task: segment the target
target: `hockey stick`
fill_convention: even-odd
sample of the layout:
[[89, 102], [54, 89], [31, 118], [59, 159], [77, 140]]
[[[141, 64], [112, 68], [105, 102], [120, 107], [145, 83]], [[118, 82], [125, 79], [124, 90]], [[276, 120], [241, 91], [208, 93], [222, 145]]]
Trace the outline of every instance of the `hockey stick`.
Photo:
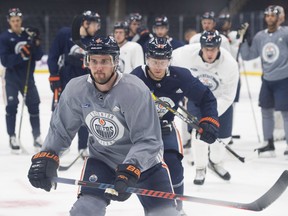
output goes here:
[[18, 138], [19, 144], [21, 149], [24, 154], [29, 154], [28, 152], [23, 146], [20, 139], [21, 134], [22, 124], [24, 110], [24, 106], [26, 102], [26, 100], [28, 89], [28, 84], [29, 80], [30, 70], [31, 61], [32, 57], [30, 56], [28, 61], [26, 77], [25, 84], [23, 91], [23, 99], [21, 109], [20, 121], [19, 125]]
[[62, 166], [60, 165], [58, 169], [60, 171], [66, 171], [72, 167], [77, 161], [79, 158], [83, 157], [83, 151], [81, 151], [75, 159], [67, 166]]
[[[181, 109], [187, 114], [187, 118], [176, 110], [171, 107], [171, 106], [160, 99], [152, 93], [152, 97], [156, 103], [157, 103], [161, 105], [176, 116], [188, 124], [189, 124], [194, 128], [201, 134], [203, 131], [203, 129], [199, 127], [198, 123], [198, 119], [194, 116], [192, 115], [183, 108]], [[222, 140], [218, 139], [217, 140], [218, 142], [224, 145], [227, 150], [239, 160], [243, 163], [245, 162], [245, 158], [239, 155], [228, 146], [228, 144], [225, 144]], [[179, 106], [180, 108], [182, 107], [180, 106]]]
[[[217, 206], [230, 207], [237, 209], [247, 210], [252, 211], [261, 211], [269, 206], [276, 200], [277, 200], [286, 189], [288, 185], [288, 170], [285, 170], [279, 178], [271, 188], [258, 199], [250, 203], [242, 203], [211, 199], [175, 194], [161, 191], [157, 191], [146, 189], [137, 188], [129, 187], [127, 188], [126, 192], [140, 195], [166, 199], [177, 200], [207, 204], [213, 205]], [[79, 180], [63, 178], [53, 177], [51, 182], [59, 183], [75, 185], [79, 185], [79, 186], [95, 188], [104, 190], [107, 188], [114, 188], [114, 185], [103, 183], [83, 181]]]

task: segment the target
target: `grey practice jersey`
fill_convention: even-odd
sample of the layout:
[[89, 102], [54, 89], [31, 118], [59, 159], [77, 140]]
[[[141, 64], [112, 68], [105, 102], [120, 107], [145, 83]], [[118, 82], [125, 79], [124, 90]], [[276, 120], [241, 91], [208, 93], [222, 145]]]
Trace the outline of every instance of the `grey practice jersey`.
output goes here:
[[58, 153], [66, 149], [70, 146], [71, 142], [81, 125], [86, 125], [90, 131], [89, 144], [90, 157], [98, 159], [104, 162], [114, 169], [118, 164], [125, 163], [132, 163], [144, 171], [148, 169], [161, 161], [163, 156], [163, 145], [159, 120], [155, 105], [149, 90], [143, 82], [134, 75], [118, 73], [118, 78], [112, 89], [106, 93], [102, 93], [96, 89], [90, 76], [86, 75], [73, 79], [68, 83], [54, 112], [50, 124], [50, 128], [43, 147], [44, 150], [53, 150]]
[[288, 78], [288, 27], [279, 27], [277, 31], [273, 33], [268, 33], [267, 29], [262, 31], [258, 32], [253, 39], [250, 49], [247, 43], [243, 43], [241, 47], [241, 56], [243, 60], [248, 60], [256, 58], [260, 56], [261, 58], [263, 73], [263, 77], [265, 80], [272, 81]]

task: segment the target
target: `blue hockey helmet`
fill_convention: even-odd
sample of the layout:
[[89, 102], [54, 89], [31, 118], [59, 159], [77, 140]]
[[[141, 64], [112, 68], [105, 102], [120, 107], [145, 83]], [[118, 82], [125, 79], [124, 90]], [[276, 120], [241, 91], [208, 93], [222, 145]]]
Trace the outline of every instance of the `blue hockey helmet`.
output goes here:
[[216, 30], [214, 31], [204, 31], [201, 36], [200, 39], [201, 48], [202, 47], [220, 47], [222, 39], [218, 31]]
[[160, 26], [164, 26], [169, 27], [169, 21], [167, 17], [165, 16], [159, 16], [155, 18], [153, 26], [154, 27]]
[[157, 59], [171, 59], [173, 49], [170, 43], [167, 39], [166, 37], [155, 37], [151, 39], [150, 40], [148, 44], [146, 56], [149, 57]]
[[99, 37], [92, 40], [89, 44], [86, 49], [88, 55], [98, 55], [96, 54], [103, 55], [111, 55], [114, 57], [119, 56], [120, 52], [119, 46], [118, 45], [114, 38], [111, 36], [107, 36], [109, 37]]
[[91, 11], [90, 10], [86, 10], [88, 11], [84, 11], [82, 14], [83, 16], [83, 20], [89, 21], [90, 22], [95, 21], [93, 22], [101, 23], [101, 18], [99, 14]]
[[122, 29], [126, 32], [124, 33], [127, 34], [129, 33], [129, 26], [127, 21], [120, 21], [115, 23], [113, 28], [115, 32], [116, 29]]
[[18, 8], [11, 8], [8, 10], [7, 19], [8, 20], [12, 17], [14, 17], [19, 16], [17, 17], [22, 17], [23, 14], [22, 13], [20, 9]]
[[231, 17], [229, 13], [223, 13], [219, 15], [218, 18], [219, 21], [227, 21], [231, 22]]
[[201, 16], [201, 20], [206, 19], [210, 19], [215, 21], [215, 13], [212, 11], [208, 11], [210, 12], [206, 12]]
[[142, 16], [141, 14], [137, 13], [130, 13], [128, 17], [128, 21], [129, 25], [132, 21], [136, 21], [141, 22], [143, 17]]
[[277, 16], [278, 16], [280, 15], [280, 11], [278, 7], [276, 6], [278, 5], [271, 5], [267, 7], [264, 12], [265, 15], [272, 14], [273, 14]]

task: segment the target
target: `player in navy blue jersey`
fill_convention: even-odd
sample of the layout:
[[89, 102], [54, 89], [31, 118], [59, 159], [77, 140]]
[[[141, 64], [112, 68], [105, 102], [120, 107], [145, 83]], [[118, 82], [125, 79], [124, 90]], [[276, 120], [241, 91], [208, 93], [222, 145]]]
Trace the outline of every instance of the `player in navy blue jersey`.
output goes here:
[[[152, 38], [149, 43], [146, 55], [146, 65], [140, 66], [133, 70], [132, 73], [142, 79], [149, 88], [156, 96], [170, 105], [174, 109], [178, 109], [178, 104], [183, 98], [185, 96], [196, 103], [200, 107], [202, 115], [199, 126], [205, 131], [200, 135], [200, 139], [212, 144], [218, 136], [218, 131], [219, 125], [218, 121], [217, 104], [216, 100], [209, 88], [205, 86], [196, 78], [192, 76], [191, 72], [187, 69], [179, 67], [169, 66], [172, 53], [172, 47], [167, 38]], [[157, 109], [161, 124], [162, 133], [162, 137], [164, 144], [164, 159], [169, 168], [173, 186], [175, 193], [179, 194], [183, 194], [184, 187], [183, 182], [183, 167], [181, 162], [183, 157], [183, 151], [181, 139], [174, 123], [174, 115], [162, 106], [160, 104]], [[183, 213], [182, 202], [178, 201], [178, 210]]]
[[[59, 30], [50, 48], [48, 59], [48, 65], [50, 73], [50, 78], [49, 78], [51, 90], [53, 91], [54, 95], [53, 99], [52, 110], [54, 110], [56, 103], [59, 99], [58, 97], [65, 87], [68, 82], [73, 78], [89, 73], [87, 69], [83, 66], [84, 50], [77, 45], [73, 43], [72, 38], [72, 31], [71, 27], [64, 27]], [[89, 42], [96, 34], [100, 27], [101, 20], [99, 14], [91, 11], [84, 11], [82, 14], [82, 24], [80, 28], [80, 34], [83, 45]], [[86, 127], [84, 126], [79, 129], [78, 136], [78, 151], [84, 151], [87, 147], [88, 132]]]
[[39, 148], [42, 144], [42, 140], [40, 136], [40, 127], [39, 108], [40, 100], [37, 89], [35, 85], [34, 76], [35, 62], [43, 57], [43, 52], [40, 45], [39, 30], [35, 28], [26, 28], [22, 27], [22, 13], [19, 8], [13, 8], [8, 11], [7, 19], [10, 28], [2, 33], [0, 36], [0, 52], [1, 62], [6, 69], [5, 80], [6, 84], [5, 89], [5, 93], [7, 98], [6, 113], [7, 132], [10, 137], [10, 146], [13, 151], [18, 153], [20, 150], [19, 142], [16, 138], [15, 130], [17, 109], [19, 104], [18, 95], [19, 91], [25, 98], [25, 103], [27, 106], [30, 117], [30, 121], [32, 128], [32, 132], [34, 139], [34, 147]]

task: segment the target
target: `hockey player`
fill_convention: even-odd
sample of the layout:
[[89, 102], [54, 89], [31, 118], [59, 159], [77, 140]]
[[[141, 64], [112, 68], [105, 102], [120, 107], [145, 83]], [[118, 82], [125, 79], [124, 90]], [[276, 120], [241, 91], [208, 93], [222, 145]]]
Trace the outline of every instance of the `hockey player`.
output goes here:
[[[231, 140], [232, 127], [233, 101], [235, 97], [239, 75], [238, 66], [236, 62], [228, 51], [221, 47], [221, 37], [217, 31], [207, 31], [202, 33], [200, 40], [201, 48], [198, 44], [186, 45], [174, 51], [172, 56], [173, 60], [172, 65], [179, 66], [180, 65], [191, 70], [192, 74], [197, 78], [212, 91], [217, 100], [217, 107], [219, 118], [220, 127], [219, 130], [219, 138], [226, 144]], [[192, 144], [193, 156], [196, 169], [196, 175], [194, 180], [194, 184], [200, 185], [204, 184], [207, 164], [209, 168], [213, 171], [220, 177], [225, 180], [230, 180], [231, 176], [229, 172], [224, 169], [222, 165], [225, 153], [224, 145], [216, 141], [214, 144], [208, 146], [205, 141], [199, 140], [193, 130], [192, 135]], [[198, 103], [188, 100], [188, 111], [199, 118], [204, 118], [199, 111]]]
[[[50, 128], [41, 152], [32, 157], [32, 164], [29, 170], [28, 177], [31, 183], [35, 187], [50, 191], [52, 187], [50, 178], [57, 175], [57, 168], [59, 164], [58, 153], [69, 147], [73, 138], [84, 123], [91, 133], [89, 140], [89, 149], [90, 155], [85, 164], [82, 177], [85, 181], [94, 180], [115, 185], [115, 189], [102, 190], [82, 187], [78, 198], [70, 211], [70, 216], [89, 216], [94, 215], [101, 216], [105, 215], [106, 206], [110, 204], [110, 200], [125, 201], [132, 195], [125, 192], [128, 187], [136, 187], [147, 188], [158, 191], [172, 192], [168, 170], [162, 162], [163, 154], [163, 145], [159, 120], [153, 99], [148, 88], [135, 76], [121, 73], [117, 70], [119, 54], [119, 48], [113, 37], [101, 37], [94, 41], [88, 46], [84, 64], [89, 68], [90, 74], [75, 78], [68, 83], [54, 112], [50, 124]], [[156, 216], [163, 215], [171, 216], [178, 215], [174, 200], [154, 198], [143, 196], [138, 197], [144, 208], [146, 215]]]
[[[249, 47], [247, 40], [242, 44], [240, 51], [243, 59], [248, 60], [256, 58], [260, 56], [262, 64], [263, 75], [262, 78], [262, 83], [259, 98], [259, 106], [261, 107], [263, 132], [264, 138], [264, 146], [257, 149], [260, 157], [261, 156], [275, 157], [275, 150], [273, 137], [274, 125], [274, 110], [281, 111], [284, 123], [284, 127], [287, 145], [288, 143], [288, 101], [284, 99], [288, 97], [288, 63], [287, 65], [288, 57], [288, 28], [279, 26], [279, 20], [280, 12], [276, 5], [266, 7], [265, 12], [265, 21], [267, 25], [267, 29], [258, 32], [254, 37], [252, 41], [251, 47]], [[284, 155], [288, 156], [288, 145], [284, 153]]]
[[116, 22], [114, 25], [114, 30], [113, 34], [115, 39], [117, 43], [120, 48], [119, 67], [120, 72], [125, 73], [129, 73], [135, 68], [140, 65], [144, 65], [144, 56], [142, 48], [139, 44], [135, 42], [127, 41], [128, 31], [129, 33], [129, 27], [127, 22], [126, 21], [122, 21], [120, 22]]
[[[68, 82], [73, 78], [89, 73], [89, 71], [83, 66], [84, 50], [77, 45], [73, 43], [72, 38], [72, 31], [71, 27], [64, 27], [59, 30], [50, 48], [48, 56], [48, 64], [50, 75], [49, 81], [51, 89], [54, 95], [53, 100], [52, 110], [54, 110], [56, 105], [55, 102], [59, 101], [57, 93], [58, 91], [59, 97], [61, 92], [65, 87]], [[96, 34], [96, 33], [100, 28], [101, 20], [99, 14], [88, 10], [82, 13], [83, 20], [80, 29], [80, 34], [82, 38], [82, 41], [84, 44], [91, 40]], [[78, 151], [83, 153], [83, 155], [87, 155], [86, 149], [87, 147], [88, 131], [86, 127], [82, 126], [79, 130], [78, 135]], [[60, 65], [58, 64], [60, 60]]]
[[20, 150], [19, 142], [16, 138], [15, 129], [17, 109], [19, 103], [18, 98], [18, 93], [25, 94], [27, 95], [25, 101], [30, 117], [30, 121], [32, 128], [32, 132], [34, 139], [34, 147], [39, 149], [43, 143], [40, 134], [40, 127], [39, 108], [40, 100], [34, 79], [35, 62], [43, 57], [43, 52], [40, 45], [39, 32], [36, 28], [26, 28], [22, 27], [22, 13], [19, 8], [11, 8], [8, 12], [7, 18], [10, 28], [0, 35], [0, 52], [1, 62], [6, 69], [5, 80], [6, 84], [5, 88], [7, 100], [6, 111], [6, 117], [7, 131], [10, 138], [9, 140], [12, 151], [18, 153]]
[[167, 17], [165, 16], [159, 16], [155, 18], [153, 26], [153, 32], [156, 37], [166, 37], [169, 41], [173, 49], [174, 50], [182, 46], [184, 46], [184, 43], [180, 41], [176, 40], [168, 35], [169, 29], [169, 21]]
[[143, 18], [141, 14], [137, 13], [130, 13], [127, 20], [129, 27], [129, 33], [127, 39], [129, 41], [136, 42], [141, 45], [144, 53], [145, 49], [145, 46], [147, 42], [150, 38], [151, 37], [150, 34], [149, 29], [142, 24], [142, 20]]
[[[197, 79], [191, 75], [190, 71], [184, 68], [170, 66], [170, 62], [172, 53], [172, 47], [167, 38], [152, 38], [148, 45], [148, 50], [146, 54], [146, 64], [135, 69], [131, 74], [134, 74], [144, 81], [144, 82], [155, 95], [170, 105], [174, 109], [178, 109], [178, 104], [183, 98], [185, 96], [195, 103], [200, 107], [202, 118], [199, 125], [205, 131], [200, 135], [200, 139], [208, 143], [213, 143], [218, 136], [218, 116], [216, 106], [216, 101], [210, 90]], [[183, 167], [182, 165], [183, 151], [181, 139], [174, 123], [174, 115], [162, 106], [158, 104], [157, 109], [161, 124], [162, 133], [162, 137], [164, 144], [164, 161], [168, 166], [173, 184], [174, 192], [178, 194], [183, 194], [184, 187], [183, 180]], [[178, 209], [182, 215], [185, 215], [182, 209], [182, 202], [178, 201]]]
[[[205, 12], [201, 17], [201, 23], [203, 31], [215, 31], [216, 23], [215, 17], [215, 13], [212, 11], [208, 12]], [[223, 35], [221, 35], [222, 40], [221, 47], [225, 48], [229, 53], [230, 51], [230, 44], [227, 38]], [[191, 38], [189, 42], [190, 44], [195, 43], [200, 43], [200, 38], [202, 33], [197, 33]]]

